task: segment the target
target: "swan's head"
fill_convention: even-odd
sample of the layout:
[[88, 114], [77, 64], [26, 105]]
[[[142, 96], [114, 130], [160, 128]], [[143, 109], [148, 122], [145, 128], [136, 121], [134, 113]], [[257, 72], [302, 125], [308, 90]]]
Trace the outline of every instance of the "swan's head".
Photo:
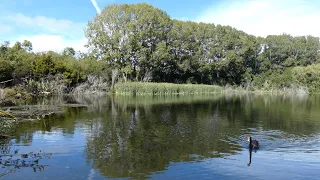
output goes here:
[[248, 140], [250, 143], [251, 136], [248, 136], [247, 142]]

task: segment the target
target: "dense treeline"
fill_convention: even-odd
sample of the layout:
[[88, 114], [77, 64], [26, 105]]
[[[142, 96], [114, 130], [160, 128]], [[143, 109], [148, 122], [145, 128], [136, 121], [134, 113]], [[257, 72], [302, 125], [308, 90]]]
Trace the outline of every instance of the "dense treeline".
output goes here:
[[183, 83], [199, 83], [224, 85], [228, 84], [235, 85], [249, 85], [273, 87], [288, 87], [293, 83], [291, 69], [297, 66], [306, 66], [320, 62], [319, 52], [320, 48], [319, 38], [310, 36], [295, 37], [285, 34], [277, 36], [269, 36], [265, 38], [252, 36], [228, 26], [172, 20], [165, 12], [146, 4], [128, 5], [109, 5], [93, 21], [89, 23], [86, 32], [89, 47], [93, 49], [93, 54], [98, 58], [107, 62], [111, 67], [120, 69], [125, 79], [144, 81]]
[[[27, 81], [28, 88], [46, 91], [58, 91], [69, 92], [77, 90], [81, 93], [83, 89], [105, 85], [102, 89], [106, 90], [118, 80], [125, 81], [185, 83], [201, 84], [232, 85], [264, 89], [304, 86], [315, 92], [319, 86], [319, 76], [320, 48], [319, 38], [310, 36], [294, 37], [286, 34], [269, 36], [265, 38], [250, 35], [229, 26], [173, 20], [163, 11], [146, 4], [138, 4], [132, 5], [125, 4], [108, 6], [89, 23], [84, 35], [88, 38], [88, 46], [89, 51], [87, 54], [75, 52], [72, 48], [67, 48], [61, 53], [52, 52], [38, 53], [32, 52], [32, 45], [30, 41], [18, 42], [10, 47], [8, 41], [0, 46], [0, 81], [14, 80], [5, 85], [15, 85]], [[46, 82], [55, 82], [47, 86]]]
[[92, 56], [75, 51], [73, 48], [68, 47], [64, 49], [62, 53], [52, 52], [54, 51], [42, 52], [37, 52], [39, 53], [32, 52], [32, 43], [26, 40], [23, 42], [16, 42], [11, 48], [9, 42], [6, 42], [0, 46], [0, 86], [5, 87], [14, 87], [19, 90], [37, 95], [42, 92], [55, 93], [66, 93], [76, 91], [76, 87], [80, 85], [84, 88], [92, 88], [89, 90], [94, 90], [94, 85], [99, 85], [100, 88], [109, 82], [108, 73], [108, 67], [106, 63], [101, 61], [96, 61]]

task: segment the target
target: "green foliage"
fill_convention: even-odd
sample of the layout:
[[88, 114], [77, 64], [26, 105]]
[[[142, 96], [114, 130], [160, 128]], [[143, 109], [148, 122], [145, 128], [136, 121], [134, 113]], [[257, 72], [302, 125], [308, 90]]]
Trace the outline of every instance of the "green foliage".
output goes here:
[[303, 67], [297, 67], [293, 68], [293, 78], [295, 83], [301, 86], [305, 86], [308, 87], [311, 92], [320, 92], [319, 90], [320, 88], [320, 64], [314, 64], [309, 66]]
[[[32, 53], [32, 43], [26, 40], [22, 42], [16, 42], [13, 47], [9, 47], [9, 42], [6, 42], [0, 46], [0, 80], [5, 86], [10, 85], [22, 85], [29, 92], [33, 94], [45, 93], [49, 92], [54, 93], [71, 92], [73, 88], [87, 81], [87, 75], [93, 74], [99, 78], [103, 76], [108, 77], [110, 72], [109, 69], [109, 65], [104, 61], [98, 61], [90, 54], [79, 53], [79, 57], [76, 57], [76, 53], [73, 48], [67, 47], [61, 54], [51, 51], [43, 53]], [[109, 84], [105, 80], [109, 81], [105, 77], [103, 83]], [[98, 83], [105, 88], [105, 84]], [[8, 82], [5, 80], [11, 80]]]
[[78, 83], [83, 82], [86, 78], [86, 76], [81, 68], [81, 66], [78, 61], [74, 58], [70, 56], [68, 56], [65, 58], [63, 58], [59, 56], [57, 56], [55, 60], [57, 72], [63, 74], [65, 82], [69, 85], [73, 86], [77, 84]]
[[112, 5], [108, 6], [95, 18], [93, 22], [89, 22], [86, 32], [86, 36], [88, 39], [88, 46], [95, 48], [94, 56], [100, 59], [107, 61], [111, 67], [119, 68], [124, 75], [125, 76], [132, 75], [136, 78], [145, 79], [144, 75], [149, 73], [156, 66], [155, 59], [151, 58], [159, 43], [166, 41], [166, 34], [170, 29], [171, 23], [169, 16], [163, 11], [143, 3], [144, 4], [130, 5], [126, 4], [122, 5]]
[[254, 76], [253, 81], [253, 83], [257, 88], [265, 90], [278, 89], [286, 88], [290, 88], [294, 86], [293, 81], [292, 71], [291, 69], [287, 69], [282, 73], [276, 72], [272, 72], [264, 73]]
[[23, 47], [25, 51], [30, 52], [32, 51], [33, 47], [31, 42], [27, 40], [24, 40], [22, 44], [22, 48]]
[[74, 85], [78, 83], [83, 82], [86, 78], [85, 74], [82, 72], [78, 70], [74, 69], [70, 69], [66, 70], [63, 74], [65, 79], [65, 82], [71, 85]]
[[79, 65], [81, 70], [86, 74], [100, 74], [109, 70], [109, 64], [104, 61], [97, 61], [96, 59], [90, 58], [86, 58], [79, 60]]
[[75, 55], [75, 51], [72, 47], [68, 47], [64, 49], [62, 53], [64, 56], [74, 56]]
[[14, 69], [14, 67], [12, 63], [13, 62], [11, 62], [0, 57], [0, 81], [3, 81], [8, 80], [12, 78], [12, 73]]
[[126, 81], [144, 81], [184, 83], [231, 85], [245, 85], [255, 81], [260, 87], [267, 82], [272, 87], [288, 87], [292, 85], [290, 69], [298, 65], [308, 65], [319, 61], [319, 53], [320, 47], [319, 38], [309, 36], [293, 37], [286, 34], [264, 38], [256, 37], [237, 30], [229, 26], [171, 20], [165, 12], [143, 3], [133, 5], [125, 4], [108, 6], [93, 21], [88, 23], [86, 34], [89, 41], [88, 46], [93, 48], [93, 56], [107, 62], [109, 66], [118, 68]]
[[18, 51], [22, 49], [22, 44], [20, 42], [16, 42], [12, 48], [13, 51]]
[[32, 68], [35, 61], [37, 59], [35, 55], [32, 53], [25, 52], [24, 50], [21, 50], [15, 53], [16, 57], [14, 63], [14, 68], [13, 75], [15, 79], [20, 79], [31, 75], [32, 73]]
[[54, 63], [51, 55], [41, 55], [39, 59], [34, 62], [33, 67], [33, 71], [32, 71], [34, 75], [39, 76], [45, 76], [51, 74], [55, 74], [56, 72], [56, 64]]

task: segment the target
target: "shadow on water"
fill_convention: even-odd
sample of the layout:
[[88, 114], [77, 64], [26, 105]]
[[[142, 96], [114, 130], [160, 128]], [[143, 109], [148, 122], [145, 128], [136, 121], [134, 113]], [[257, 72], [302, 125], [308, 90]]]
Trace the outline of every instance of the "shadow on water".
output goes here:
[[[62, 167], [72, 166], [75, 168], [81, 164], [88, 170], [95, 169], [102, 177], [115, 178], [147, 178], [152, 177], [157, 173], [165, 173], [173, 166], [182, 163], [203, 162], [209, 159], [222, 159], [231, 170], [235, 160], [229, 160], [240, 156], [248, 150], [247, 135], [251, 136], [260, 141], [260, 148], [258, 152], [253, 154], [249, 149], [249, 164], [246, 153], [245, 163], [252, 168], [258, 167], [263, 158], [268, 159], [267, 153], [283, 154], [294, 153], [300, 157], [310, 157], [310, 154], [318, 153], [319, 145], [320, 121], [320, 96], [299, 97], [287, 96], [247, 95], [215, 95], [213, 96], [185, 96], [163, 97], [129, 97], [125, 96], [105, 97], [55, 97], [51, 99], [43, 99], [33, 103], [37, 105], [55, 106], [60, 103], [65, 105], [62, 112], [51, 115], [35, 122], [23, 122], [18, 125], [14, 139], [10, 140], [14, 144], [7, 147], [18, 147], [23, 151], [27, 146], [32, 149], [36, 143], [37, 147], [43, 148], [52, 142], [56, 148], [51, 148], [53, 155], [52, 160], [60, 157], [69, 158], [69, 161], [60, 161]], [[21, 152], [16, 155], [10, 151], [13, 157], [5, 156], [12, 169], [21, 166], [24, 159], [27, 167], [43, 167], [54, 166], [57, 161], [46, 161], [46, 164], [41, 164], [41, 158], [35, 159], [28, 155], [28, 159], [21, 157]], [[85, 168], [77, 171], [81, 176], [85, 176]], [[255, 166], [252, 166], [252, 156], [255, 156]], [[62, 169], [61, 174], [68, 174], [68, 170]], [[214, 171], [218, 172], [218, 163]], [[184, 169], [186, 173], [193, 169]], [[12, 159], [19, 159], [18, 163]], [[78, 158], [71, 161], [72, 157]], [[84, 161], [79, 157], [85, 157]], [[70, 161], [73, 164], [65, 164]], [[276, 159], [275, 164], [280, 160]], [[242, 163], [243, 167], [247, 166]], [[9, 167], [6, 172], [10, 171]]]

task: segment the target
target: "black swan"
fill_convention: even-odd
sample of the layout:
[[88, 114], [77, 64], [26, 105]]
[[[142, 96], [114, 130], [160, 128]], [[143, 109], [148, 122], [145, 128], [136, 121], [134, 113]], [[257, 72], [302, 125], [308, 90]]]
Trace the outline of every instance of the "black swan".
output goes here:
[[256, 140], [252, 140], [251, 136], [248, 136], [249, 145], [249, 149], [258, 149], [259, 147], [259, 142]]

